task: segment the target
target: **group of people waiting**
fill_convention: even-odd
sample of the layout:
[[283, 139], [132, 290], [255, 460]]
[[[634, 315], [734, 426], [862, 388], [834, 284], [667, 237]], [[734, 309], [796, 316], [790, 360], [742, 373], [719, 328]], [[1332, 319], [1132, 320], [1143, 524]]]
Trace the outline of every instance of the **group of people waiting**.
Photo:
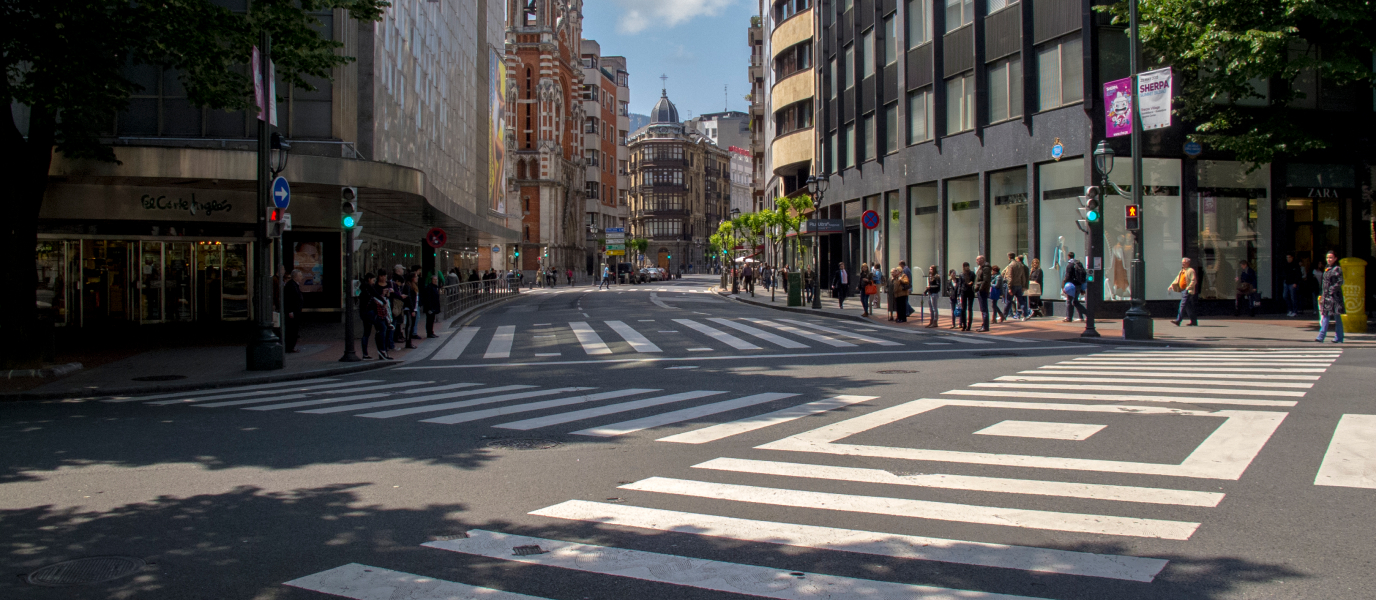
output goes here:
[[404, 343], [404, 348], [415, 349], [414, 340], [420, 338], [417, 332], [420, 312], [426, 315], [426, 337], [435, 338], [434, 327], [435, 316], [443, 311], [443, 286], [442, 275], [435, 273], [429, 276], [428, 281], [421, 283], [421, 266], [415, 265], [408, 270], [398, 263], [390, 273], [383, 268], [376, 273], [365, 273], [360, 284], [357, 307], [363, 325], [362, 342], [362, 358], [372, 358], [368, 352], [368, 342], [370, 335], [375, 337], [376, 350], [378, 360], [392, 360], [388, 352], [395, 350], [397, 343]]
[[[968, 262], [963, 264], [960, 273], [953, 269], [943, 277], [935, 265], [929, 267], [919, 281], [904, 260], [886, 273], [879, 263], [863, 263], [857, 276], [863, 315], [870, 316], [878, 309], [878, 299], [887, 297], [888, 321], [905, 322], [917, 309], [913, 307], [912, 296], [923, 296], [930, 315], [925, 327], [939, 327], [939, 299], [944, 296], [949, 302], [952, 316], [951, 329], [971, 330], [976, 302], [982, 315], [981, 331], [988, 331], [991, 321], [1001, 322], [1030, 319], [1041, 310], [1041, 291], [1043, 273], [1038, 259], [1033, 258], [1029, 267], [1024, 256], [1009, 252], [1007, 266], [992, 265], [983, 255], [977, 257], [974, 269]], [[844, 307], [852, 280], [843, 263], [839, 263], [831, 278], [831, 288], [840, 308]], [[1083, 291], [1077, 287], [1074, 293], [1076, 305]]]

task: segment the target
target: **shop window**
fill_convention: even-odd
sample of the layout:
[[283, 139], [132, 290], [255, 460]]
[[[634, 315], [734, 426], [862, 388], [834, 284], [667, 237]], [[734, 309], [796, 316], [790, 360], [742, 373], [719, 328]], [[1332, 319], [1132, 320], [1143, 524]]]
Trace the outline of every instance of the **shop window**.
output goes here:
[[1084, 257], [1084, 233], [1077, 228], [1079, 202], [1077, 198], [1083, 194], [1085, 182], [1084, 161], [1081, 157], [1038, 166], [1038, 206], [1040, 246], [1033, 258], [1039, 258], [1044, 275], [1043, 298], [1047, 300], [1061, 300], [1059, 289], [1063, 285], [1066, 261], [1070, 252], [1074, 252], [1078, 258]]
[[974, 79], [973, 72], [965, 75], [951, 78], [946, 81], [947, 123], [946, 134], [951, 135], [974, 128]]
[[980, 251], [979, 228], [981, 217], [978, 177], [969, 177], [946, 181], [947, 223], [946, 254], [951, 265], [959, 272], [961, 263], [969, 262], [973, 270]]
[[910, 208], [909, 227], [909, 252], [914, 270], [932, 265], [939, 265], [938, 260], [941, 239], [938, 227], [939, 213], [938, 190], [936, 182], [925, 184], [908, 186], [908, 200]]
[[1019, 117], [1023, 115], [1023, 81], [1020, 57], [1014, 56], [990, 64], [987, 70], [989, 102], [989, 123], [995, 123]]
[[1078, 32], [1041, 46], [1037, 49], [1038, 87], [1038, 109], [1044, 111], [1081, 101], [1083, 92], [1083, 55], [1080, 35]]
[[[1179, 272], [1178, 257], [1185, 256], [1182, 235], [1181, 161], [1177, 159], [1143, 158], [1142, 237], [1151, 241], [1150, 250], [1162, 259], [1149, 259], [1146, 264], [1145, 296], [1149, 300], [1173, 300], [1166, 290]], [[1104, 197], [1104, 218], [1105, 262], [1105, 299], [1130, 298], [1130, 276], [1113, 265], [1117, 260], [1129, 267], [1133, 250], [1132, 236], [1127, 235], [1123, 214], [1130, 199], [1108, 193]], [[1132, 171], [1131, 161], [1119, 161], [1110, 175], [1110, 179], [1126, 192], [1131, 193]]]
[[930, 87], [908, 94], [908, 136], [907, 143], [910, 145], [932, 140], [932, 131], [933, 95]]
[[992, 263], [998, 265], [1006, 264], [1006, 256], [1009, 251], [1021, 255], [1029, 252], [1028, 235], [1028, 207], [1027, 172], [1025, 168], [1017, 168], [1004, 171], [987, 174], [991, 204], [989, 218], [989, 230], [990, 234], [989, 257]]
[[1198, 247], [1194, 254], [1203, 259], [1200, 294], [1202, 298], [1234, 300], [1239, 261], [1246, 260], [1257, 273], [1259, 291], [1263, 297], [1272, 297], [1270, 284], [1273, 261], [1271, 253], [1270, 168], [1267, 164], [1249, 173], [1247, 163], [1227, 161], [1197, 161], [1198, 181], [1195, 198], [1195, 209], [1198, 215]]

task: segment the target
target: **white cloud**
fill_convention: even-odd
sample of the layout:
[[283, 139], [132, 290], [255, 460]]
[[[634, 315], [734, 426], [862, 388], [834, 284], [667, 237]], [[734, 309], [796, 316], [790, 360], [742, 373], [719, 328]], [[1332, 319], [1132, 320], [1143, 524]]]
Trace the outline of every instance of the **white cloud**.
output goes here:
[[654, 25], [668, 27], [673, 27], [701, 16], [716, 16], [724, 8], [734, 3], [735, 0], [616, 0], [624, 11], [618, 22], [618, 31], [627, 34], [636, 34]]

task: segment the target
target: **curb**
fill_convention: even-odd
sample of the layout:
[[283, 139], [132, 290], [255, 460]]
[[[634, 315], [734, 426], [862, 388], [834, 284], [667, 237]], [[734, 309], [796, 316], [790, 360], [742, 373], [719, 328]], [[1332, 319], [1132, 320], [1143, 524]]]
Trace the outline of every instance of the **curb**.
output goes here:
[[823, 311], [802, 307], [797, 307], [779, 306], [748, 299], [737, 296], [733, 298], [730, 294], [723, 291], [714, 292], [728, 299], [746, 304], [783, 311], [814, 316], [822, 316], [836, 319], [873, 324], [870, 320], [860, 316], [844, 315], [840, 315]]
[[32, 400], [70, 399], [145, 394], [150, 393], [175, 392], [214, 389], [264, 383], [272, 383], [348, 374], [377, 369], [398, 364], [393, 362], [369, 362], [344, 366], [254, 377], [244, 377], [231, 380], [221, 380], [208, 382], [158, 386], [134, 386], [122, 388], [104, 389], [94, 394], [85, 394], [76, 391], [58, 392], [26, 392], [0, 395], [0, 402], [10, 402]]
[[72, 362], [61, 365], [36, 369], [19, 369], [0, 372], [0, 376], [7, 379], [20, 378], [43, 378], [58, 377], [83, 369], [82, 363], [76, 362]]

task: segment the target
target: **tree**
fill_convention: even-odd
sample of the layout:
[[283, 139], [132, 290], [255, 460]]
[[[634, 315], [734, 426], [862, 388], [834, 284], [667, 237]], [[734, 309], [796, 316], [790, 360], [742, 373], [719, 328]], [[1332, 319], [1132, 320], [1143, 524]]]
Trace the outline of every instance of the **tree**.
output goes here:
[[[257, 0], [246, 13], [235, 13], [204, 0], [68, 0], [57, 2], [0, 0], [0, 53], [5, 75], [0, 84], [9, 104], [22, 106], [0, 131], [0, 170], [12, 187], [0, 250], [0, 276], [18, 287], [0, 296], [0, 329], [13, 341], [38, 333], [35, 269], [38, 219], [55, 151], [67, 157], [116, 161], [116, 155], [103, 139], [118, 113], [128, 106], [131, 94], [141, 89], [124, 75], [127, 67], [141, 63], [177, 70], [191, 102], [227, 111], [247, 108], [251, 104], [252, 80], [242, 72], [262, 31], [271, 34], [276, 71], [289, 85], [313, 91], [305, 77], [329, 78], [331, 69], [355, 59], [336, 53], [344, 45], [317, 35], [318, 18], [307, 13], [337, 8], [348, 9], [353, 18], [375, 22], [389, 4], [383, 0]], [[33, 362], [35, 353], [23, 344], [9, 344], [5, 363]]]
[[[1220, 2], [1209, 0], [1139, 0], [1139, 29], [1146, 64], [1171, 65], [1175, 84], [1173, 106], [1179, 118], [1191, 129], [1188, 138], [1234, 154], [1238, 160], [1260, 164], [1314, 150], [1343, 146], [1342, 140], [1352, 137], [1349, 129], [1337, 126], [1321, 115], [1303, 115], [1290, 109], [1319, 88], [1307, 84], [1321, 82], [1325, 90], [1354, 92], [1373, 86], [1372, 50], [1376, 50], [1376, 14], [1368, 0], [1252, 0]], [[1113, 13], [1114, 23], [1127, 24], [1127, 4], [1123, 3], [1097, 8]]]
[[780, 197], [775, 199], [776, 209], [785, 213], [786, 217], [781, 219], [786, 235], [789, 231], [793, 233], [795, 250], [794, 255], [794, 268], [798, 268], [798, 263], [801, 253], [801, 230], [807, 219], [807, 214], [812, 210], [814, 205], [813, 198], [805, 193], [795, 197]]

